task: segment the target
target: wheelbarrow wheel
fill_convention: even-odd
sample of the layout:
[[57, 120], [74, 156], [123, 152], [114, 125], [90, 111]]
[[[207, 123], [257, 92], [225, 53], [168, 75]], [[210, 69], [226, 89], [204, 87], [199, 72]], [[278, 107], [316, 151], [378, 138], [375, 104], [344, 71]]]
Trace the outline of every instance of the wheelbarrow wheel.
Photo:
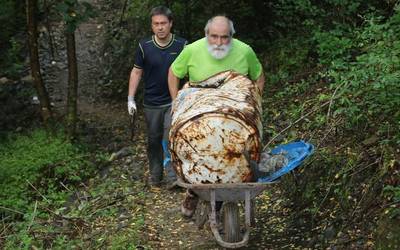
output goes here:
[[239, 209], [237, 203], [231, 202], [227, 202], [225, 203], [224, 204], [224, 240], [231, 243], [234, 242], [239, 242], [241, 239], [240, 228]]

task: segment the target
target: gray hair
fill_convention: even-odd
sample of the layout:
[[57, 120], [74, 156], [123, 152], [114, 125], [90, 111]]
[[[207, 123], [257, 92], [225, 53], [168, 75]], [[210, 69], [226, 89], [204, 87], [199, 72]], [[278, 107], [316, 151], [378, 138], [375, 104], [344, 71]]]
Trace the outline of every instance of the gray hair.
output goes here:
[[230, 33], [229, 31], [229, 33], [231, 37], [235, 34], [235, 31], [233, 23], [229, 18], [223, 15], [218, 15], [213, 17], [208, 20], [206, 25], [204, 29], [206, 37], [209, 31], [209, 27], [213, 21], [215, 17], [225, 17], [227, 19], [229, 26]]

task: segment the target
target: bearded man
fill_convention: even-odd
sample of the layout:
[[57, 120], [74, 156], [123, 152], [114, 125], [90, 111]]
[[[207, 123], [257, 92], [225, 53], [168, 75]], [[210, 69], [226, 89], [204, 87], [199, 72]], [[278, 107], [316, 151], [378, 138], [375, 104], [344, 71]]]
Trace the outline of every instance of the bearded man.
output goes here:
[[[247, 76], [256, 84], [262, 94], [265, 79], [262, 67], [253, 50], [250, 46], [238, 40], [233, 38], [235, 32], [233, 24], [231, 20], [224, 16], [215, 16], [208, 21], [205, 27], [205, 37], [186, 46], [178, 57], [174, 61], [169, 69], [168, 80], [169, 91], [172, 99], [176, 99], [179, 85], [179, 80], [188, 75], [192, 87], [196, 83], [204, 80], [222, 71], [232, 70]], [[192, 191], [188, 190], [184, 201], [180, 209], [185, 217], [191, 217], [194, 213], [197, 204], [198, 198]], [[222, 202], [217, 202], [217, 211], [221, 206]]]
[[256, 83], [262, 93], [264, 86], [264, 76], [262, 67], [253, 50], [250, 46], [239, 40], [232, 37], [235, 33], [233, 22], [224, 16], [216, 16], [207, 21], [205, 28], [205, 37], [186, 46], [179, 56], [175, 60], [172, 64], [169, 70], [168, 80], [169, 90], [172, 99], [176, 98], [179, 84], [179, 80], [187, 76], [192, 84], [196, 82], [202, 81], [222, 71], [232, 70], [247, 76]]

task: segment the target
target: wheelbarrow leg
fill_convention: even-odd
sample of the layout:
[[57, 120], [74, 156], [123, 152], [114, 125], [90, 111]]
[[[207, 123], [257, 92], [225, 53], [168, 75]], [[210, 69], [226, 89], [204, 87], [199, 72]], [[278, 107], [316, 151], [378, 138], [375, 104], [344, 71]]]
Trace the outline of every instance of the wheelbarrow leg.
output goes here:
[[198, 228], [198, 229], [202, 229], [207, 221], [211, 210], [210, 205], [207, 201], [201, 200], [200, 199], [200, 204], [199, 204], [195, 214], [195, 221]]
[[246, 228], [250, 228], [250, 227], [252, 224], [252, 219], [254, 219], [254, 209], [252, 209], [252, 202], [250, 198], [250, 191], [248, 190], [246, 190], [245, 197], [245, 222]]
[[256, 214], [255, 216], [256, 210], [256, 203], [255, 199], [253, 199], [251, 200], [250, 213], [250, 225], [251, 227], [255, 227], [256, 222], [255, 221]]
[[[239, 248], [247, 245], [249, 239], [250, 229], [250, 209], [251, 205], [250, 200], [250, 191], [248, 190], [245, 191], [245, 198], [246, 196], [245, 202], [246, 226], [246, 230], [241, 241], [235, 242], [228, 242], [223, 240], [221, 236], [217, 226], [216, 215], [216, 197], [215, 190], [211, 188], [210, 193], [210, 203], [211, 207], [210, 220], [210, 226], [214, 236], [219, 245], [226, 248]], [[237, 216], [229, 215], [233, 220], [237, 220], [235, 223], [239, 224], [239, 218], [237, 209], [228, 209], [229, 213], [237, 213]], [[230, 229], [224, 229], [229, 232]], [[239, 232], [239, 229], [235, 230], [235, 231]], [[237, 208], [237, 203], [235, 207]], [[232, 237], [227, 237], [230, 238]]]
[[215, 190], [213, 189], [211, 189], [210, 198], [211, 211], [210, 216], [210, 224], [211, 228], [216, 228], [217, 230], [218, 224], [217, 226], [216, 215], [216, 205], [215, 194]]

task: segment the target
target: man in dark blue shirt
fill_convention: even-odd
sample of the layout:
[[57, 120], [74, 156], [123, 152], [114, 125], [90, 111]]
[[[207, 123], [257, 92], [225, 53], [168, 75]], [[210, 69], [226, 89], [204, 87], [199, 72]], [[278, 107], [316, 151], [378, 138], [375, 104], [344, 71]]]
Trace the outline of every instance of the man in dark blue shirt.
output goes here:
[[183, 49], [187, 42], [186, 40], [171, 33], [172, 23], [172, 14], [170, 10], [163, 6], [159, 6], [152, 9], [150, 13], [152, 30], [154, 34], [150, 38], [142, 39], [139, 43], [135, 56], [134, 66], [131, 72], [129, 81], [128, 104], [128, 111], [132, 116], [136, 111], [136, 103], [134, 98], [140, 81], [143, 75], [144, 81], [144, 112], [147, 128], [147, 153], [149, 161], [150, 177], [150, 184], [154, 186], [159, 186], [163, 178], [163, 165], [165, 165], [168, 181], [173, 182], [176, 176], [167, 160], [163, 160], [168, 153], [168, 136], [171, 120], [170, 111], [172, 102], [168, 87], [168, 70], [171, 64]]

